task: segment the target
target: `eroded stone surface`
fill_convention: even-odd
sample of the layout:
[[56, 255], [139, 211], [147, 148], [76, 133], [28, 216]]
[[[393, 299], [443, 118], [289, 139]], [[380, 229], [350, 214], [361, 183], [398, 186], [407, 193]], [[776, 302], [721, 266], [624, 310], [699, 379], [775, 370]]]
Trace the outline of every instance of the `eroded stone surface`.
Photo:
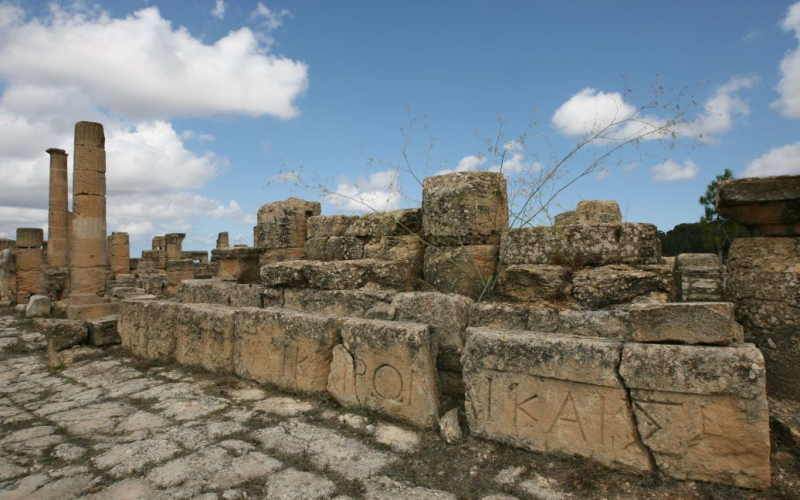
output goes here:
[[345, 322], [342, 331], [343, 344], [334, 350], [330, 376], [328, 380], [328, 390], [341, 404], [362, 406], [406, 421], [422, 427], [432, 427], [438, 424], [439, 387], [436, 366], [436, 342], [427, 325], [408, 323], [352, 319]]
[[634, 304], [628, 309], [634, 340], [646, 342], [679, 342], [687, 344], [710, 344], [727, 345], [743, 342], [743, 328], [734, 320], [734, 307], [732, 303], [720, 302], [709, 302], [687, 303], [647, 304]]
[[653, 469], [647, 451], [639, 438], [625, 388], [622, 384], [617, 371], [622, 345], [615, 341], [497, 330], [482, 328], [469, 328], [464, 357], [464, 377], [467, 388], [466, 410], [471, 431], [478, 435], [537, 451], [555, 451], [588, 457], [613, 467], [643, 472]]

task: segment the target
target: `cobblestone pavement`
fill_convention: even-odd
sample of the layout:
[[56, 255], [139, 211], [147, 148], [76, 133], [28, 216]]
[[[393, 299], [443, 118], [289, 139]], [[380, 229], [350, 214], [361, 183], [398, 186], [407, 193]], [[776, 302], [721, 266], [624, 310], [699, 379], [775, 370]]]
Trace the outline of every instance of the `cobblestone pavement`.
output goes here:
[[516, 498], [589, 498], [586, 492], [604, 490], [603, 497], [703, 498], [707, 492], [693, 483], [669, 483], [599, 470], [585, 462], [545, 457], [478, 440], [447, 448], [434, 432], [415, 431], [363, 413], [349, 413], [327, 398], [297, 398], [235, 379], [168, 366], [146, 365], [127, 357], [121, 349], [76, 348], [69, 352], [73, 362], [62, 370], [52, 371], [47, 368], [43, 337], [34, 331], [29, 322], [0, 310], [0, 499], [221, 499], [260, 498], [273, 499], [434, 499], [481, 498], [485, 500], [508, 500]]

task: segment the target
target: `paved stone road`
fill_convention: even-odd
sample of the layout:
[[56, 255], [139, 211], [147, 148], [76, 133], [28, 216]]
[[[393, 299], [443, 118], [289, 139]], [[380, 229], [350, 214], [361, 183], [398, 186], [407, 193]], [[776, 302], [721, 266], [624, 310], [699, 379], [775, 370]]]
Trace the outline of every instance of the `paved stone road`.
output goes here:
[[[738, 490], [624, 475], [596, 467], [585, 461], [533, 454], [472, 438], [458, 447], [445, 445], [434, 431], [422, 432], [391, 424], [373, 415], [349, 413], [327, 398], [294, 398], [237, 379], [168, 366], [147, 365], [129, 358], [121, 349], [76, 348], [68, 351], [71, 361], [63, 370], [52, 371], [47, 368], [43, 337], [26, 321], [0, 308], [0, 499], [246, 499], [440, 499], [473, 498], [487, 500], [585, 498], [720, 498], [718, 491], [740, 494]], [[796, 476], [790, 471], [784, 491], [794, 491]], [[410, 484], [438, 485], [447, 492]]]

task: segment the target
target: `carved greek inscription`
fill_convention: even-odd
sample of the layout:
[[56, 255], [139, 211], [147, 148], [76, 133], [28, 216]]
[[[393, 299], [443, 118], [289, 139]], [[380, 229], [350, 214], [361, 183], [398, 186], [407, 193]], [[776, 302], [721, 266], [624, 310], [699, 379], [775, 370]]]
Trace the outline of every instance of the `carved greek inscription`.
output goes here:
[[585, 432], [578, 413], [571, 391], [567, 391], [566, 395], [556, 415], [547, 431], [548, 435], [552, 433], [558, 424], [565, 425], [572, 425], [576, 424], [584, 441], [587, 441]]

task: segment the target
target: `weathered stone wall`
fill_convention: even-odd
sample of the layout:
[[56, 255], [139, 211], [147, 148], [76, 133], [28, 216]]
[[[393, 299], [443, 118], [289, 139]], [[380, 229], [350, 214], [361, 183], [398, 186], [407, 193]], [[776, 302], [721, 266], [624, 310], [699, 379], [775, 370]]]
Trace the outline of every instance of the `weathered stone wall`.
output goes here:
[[42, 269], [44, 262], [44, 257], [42, 249], [43, 241], [43, 230], [38, 228], [18, 228], [16, 235], [15, 265], [16, 271], [16, 301], [21, 304], [27, 303], [30, 296], [40, 294], [43, 290], [43, 278]]
[[108, 238], [108, 260], [109, 268], [116, 278], [124, 274], [130, 274], [131, 270], [130, 261], [130, 243], [128, 233], [120, 232], [113, 232]]
[[725, 293], [727, 299], [735, 303], [737, 319], [745, 326], [745, 338], [756, 343], [762, 350], [766, 358], [768, 386], [771, 396], [800, 401], [800, 363], [800, 292], [800, 266], [800, 175], [768, 178], [740, 179], [720, 183], [717, 204], [719, 212], [746, 226], [755, 237], [736, 239], [730, 249], [726, 269], [727, 279]]

